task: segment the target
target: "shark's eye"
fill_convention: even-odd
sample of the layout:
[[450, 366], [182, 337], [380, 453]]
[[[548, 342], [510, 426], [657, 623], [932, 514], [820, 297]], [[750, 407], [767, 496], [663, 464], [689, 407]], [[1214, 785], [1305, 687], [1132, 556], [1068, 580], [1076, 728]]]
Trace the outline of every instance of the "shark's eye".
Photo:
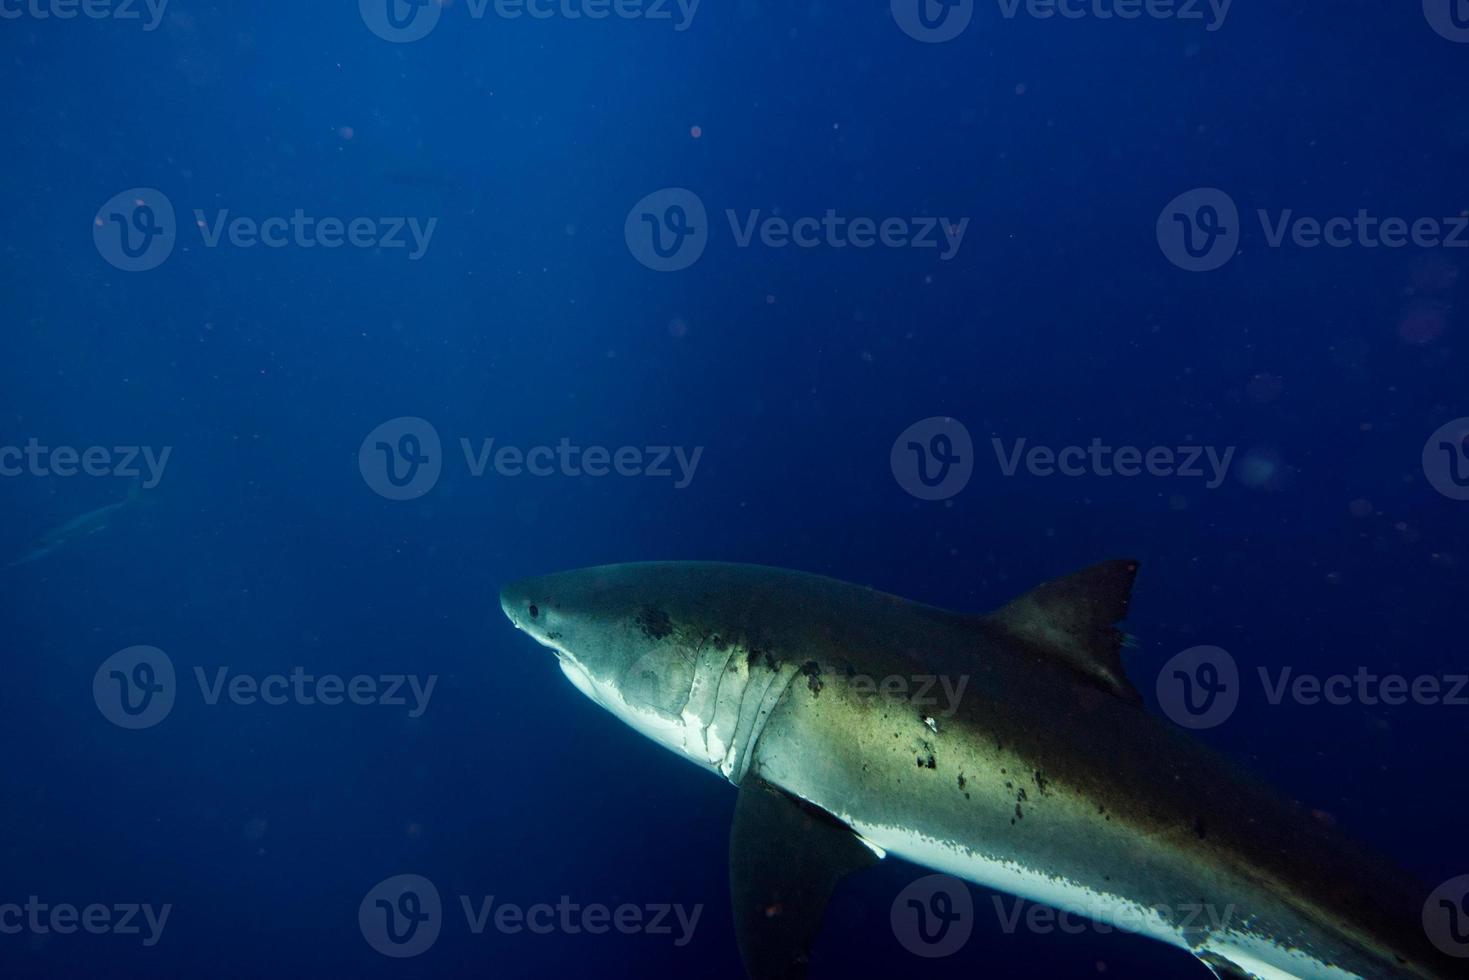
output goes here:
[[534, 604], [529, 605], [529, 614], [533, 619], [538, 617], [539, 613], [538, 607]]

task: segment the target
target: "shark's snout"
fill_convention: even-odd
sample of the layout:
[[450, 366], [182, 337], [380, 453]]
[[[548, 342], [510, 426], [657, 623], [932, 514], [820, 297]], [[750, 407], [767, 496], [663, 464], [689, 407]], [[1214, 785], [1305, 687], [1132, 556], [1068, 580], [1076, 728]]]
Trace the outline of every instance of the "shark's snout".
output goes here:
[[[502, 610], [506, 616], [517, 629], [523, 629], [522, 619], [530, 618], [530, 607], [534, 604], [529, 601], [528, 594], [520, 581], [509, 585], [502, 589], [499, 597]], [[536, 611], [538, 617], [539, 607]]]
[[526, 579], [509, 584], [500, 592], [500, 604], [505, 615], [516, 628], [524, 631], [540, 642], [546, 642], [547, 602], [537, 590], [537, 579]]
[[500, 604], [505, 615], [516, 628], [525, 632], [541, 644], [556, 649], [559, 645], [553, 642], [562, 636], [566, 618], [555, 616], [555, 590], [554, 575], [519, 580], [504, 587], [500, 593]]

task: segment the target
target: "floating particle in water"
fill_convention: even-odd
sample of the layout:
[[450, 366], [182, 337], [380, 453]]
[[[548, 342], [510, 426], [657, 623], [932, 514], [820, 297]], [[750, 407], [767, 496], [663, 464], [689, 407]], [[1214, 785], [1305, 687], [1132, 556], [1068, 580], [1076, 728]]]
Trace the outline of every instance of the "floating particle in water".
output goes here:
[[1235, 472], [1240, 482], [1251, 489], [1264, 490], [1275, 490], [1281, 488], [1288, 474], [1288, 469], [1277, 454], [1267, 449], [1252, 449], [1241, 457], [1235, 467]]
[[1371, 516], [1374, 511], [1373, 505], [1369, 501], [1359, 498], [1350, 502], [1348, 506], [1349, 513], [1354, 517], [1359, 518], [1365, 518]]
[[1414, 288], [1418, 290], [1437, 292], [1447, 291], [1455, 285], [1459, 277], [1459, 267], [1439, 253], [1432, 253], [1423, 257], [1416, 262], [1411, 272]]
[[689, 329], [687, 322], [681, 318], [676, 317], [668, 323], [667, 329], [670, 336], [676, 338], [682, 338], [687, 336]]
[[690, 134], [693, 139], [700, 139], [702, 136], [702, 127], [698, 125], [693, 125], [690, 129]]
[[1432, 342], [1442, 335], [1447, 325], [1447, 317], [1444, 309], [1433, 306], [1423, 306], [1408, 310], [1398, 322], [1397, 331], [1400, 338], [1408, 343], [1421, 346]]
[[1284, 384], [1283, 379], [1275, 375], [1264, 373], [1253, 375], [1246, 387], [1246, 393], [1250, 400], [1258, 404], [1268, 404], [1279, 398], [1283, 390]]
[[1362, 367], [1369, 357], [1371, 350], [1366, 341], [1360, 338], [1341, 338], [1334, 342], [1329, 349], [1329, 354], [1333, 363], [1340, 368], [1353, 369]]
[[349, 141], [355, 137], [355, 127], [343, 125], [337, 129], [337, 134], [341, 139]]

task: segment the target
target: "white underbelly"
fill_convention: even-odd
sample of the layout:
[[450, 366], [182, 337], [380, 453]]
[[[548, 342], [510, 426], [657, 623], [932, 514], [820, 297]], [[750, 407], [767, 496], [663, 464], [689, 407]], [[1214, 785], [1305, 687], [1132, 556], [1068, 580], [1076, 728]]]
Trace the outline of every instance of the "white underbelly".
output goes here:
[[1180, 929], [1156, 908], [1147, 906], [1122, 896], [1101, 892], [1085, 884], [1015, 862], [990, 858], [957, 844], [928, 837], [905, 828], [867, 824], [859, 820], [843, 818], [854, 831], [882, 850], [920, 865], [998, 891], [1004, 892], [1113, 927], [1118, 930], [1138, 933], [1200, 955], [1214, 954], [1231, 962], [1262, 980], [1363, 980], [1358, 975], [1324, 963], [1300, 950], [1285, 948], [1261, 936], [1241, 931], [1230, 916], [1198, 948], [1192, 947]]

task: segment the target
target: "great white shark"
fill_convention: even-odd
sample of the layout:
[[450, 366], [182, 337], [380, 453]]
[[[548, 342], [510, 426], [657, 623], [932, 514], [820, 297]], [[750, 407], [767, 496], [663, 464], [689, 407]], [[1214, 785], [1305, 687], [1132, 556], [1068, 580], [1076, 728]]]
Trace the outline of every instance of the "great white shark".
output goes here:
[[[1149, 712], [1124, 673], [1119, 651], [1137, 563], [1113, 560], [1041, 586], [987, 615], [954, 612], [820, 576], [759, 566], [700, 562], [635, 563], [583, 569], [520, 581], [503, 589], [501, 606], [514, 625], [551, 650], [575, 687], [635, 730], [739, 787], [729, 857], [736, 932], [747, 969], [756, 980], [803, 977], [828, 899], [841, 878], [888, 853], [992, 889], [1132, 929], [1191, 952], [1221, 980], [1307, 978], [1441, 978], [1469, 976], [1469, 960], [1453, 958], [1430, 942], [1420, 920], [1428, 890]], [[938, 712], [913, 680], [937, 675], [963, 694]]]

